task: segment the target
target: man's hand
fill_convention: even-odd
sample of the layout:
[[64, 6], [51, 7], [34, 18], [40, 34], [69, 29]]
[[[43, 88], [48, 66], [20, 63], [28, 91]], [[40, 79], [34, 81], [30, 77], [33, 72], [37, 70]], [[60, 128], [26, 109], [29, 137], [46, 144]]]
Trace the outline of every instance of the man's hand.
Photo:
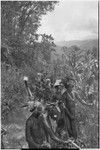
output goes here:
[[41, 146], [41, 148], [51, 148], [51, 145], [47, 142], [45, 141]]
[[72, 144], [79, 149], [81, 149], [81, 147], [79, 147], [75, 142], [74, 144], [74, 140], [68, 139], [69, 140], [65, 141], [65, 144], [71, 143]]

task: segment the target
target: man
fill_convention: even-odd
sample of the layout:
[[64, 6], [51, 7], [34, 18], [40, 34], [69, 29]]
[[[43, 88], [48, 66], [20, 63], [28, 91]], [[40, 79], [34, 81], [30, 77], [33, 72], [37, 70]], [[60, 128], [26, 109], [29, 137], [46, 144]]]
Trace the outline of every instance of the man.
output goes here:
[[48, 77], [46, 80], [46, 85], [50, 87], [51, 89], [51, 81]]
[[64, 122], [63, 113], [63, 109], [60, 102], [61, 98], [61, 92], [60, 87], [61, 79], [57, 79], [55, 83], [54, 84], [54, 92], [52, 98], [52, 103], [53, 101], [56, 105], [56, 106], [55, 110], [54, 108], [55, 112], [56, 115], [56, 109], [58, 113], [57, 112], [56, 125], [55, 133], [57, 133], [59, 137], [61, 137], [61, 133], [60, 135], [62, 129], [64, 128]]
[[50, 146], [49, 142], [50, 138], [56, 142], [63, 143], [63, 144], [67, 144], [67, 142], [62, 140], [55, 136], [55, 135], [50, 126], [48, 122], [48, 110], [47, 112], [46, 107], [43, 106], [42, 103], [38, 102], [37, 101], [34, 107], [36, 107], [35, 110], [29, 118], [27, 119], [26, 124], [26, 141], [28, 142], [29, 148], [50, 148]]
[[54, 93], [52, 97], [52, 100], [50, 101], [55, 102], [59, 101], [61, 94], [60, 90], [59, 86], [60, 88], [61, 79], [58, 80], [57, 79], [54, 85]]
[[[39, 118], [40, 114], [40, 111], [38, 105], [40, 104], [38, 101], [36, 105], [34, 105], [35, 109], [31, 116], [27, 119], [26, 124], [26, 141], [28, 142], [29, 148], [41, 148], [43, 143], [44, 140], [45, 142], [45, 133], [41, 127]], [[37, 104], [37, 109], [36, 107]], [[32, 107], [31, 110], [32, 112]]]
[[[66, 78], [62, 80], [61, 85], [61, 96], [62, 94], [61, 98], [64, 103], [65, 107], [65, 114], [66, 120], [65, 118], [67, 128], [69, 135], [69, 137], [73, 137], [75, 139], [77, 138], [77, 134], [75, 122], [75, 103], [73, 99], [71, 94], [73, 86], [75, 85], [72, 84], [72, 80], [71, 79], [67, 78]], [[71, 80], [71, 82], [69, 81]]]
[[45, 81], [45, 83], [43, 87], [44, 91], [43, 89], [43, 94], [44, 94], [43, 98], [45, 102], [50, 102], [51, 101], [52, 93], [51, 86], [51, 82], [49, 78], [48, 77]]

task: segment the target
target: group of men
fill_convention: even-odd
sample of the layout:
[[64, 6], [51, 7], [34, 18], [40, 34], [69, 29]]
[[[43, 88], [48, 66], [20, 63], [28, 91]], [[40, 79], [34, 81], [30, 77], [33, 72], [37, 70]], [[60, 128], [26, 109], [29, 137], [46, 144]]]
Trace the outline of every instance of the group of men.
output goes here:
[[[73, 85], [74, 87], [74, 82], [72, 78], [67, 77], [63, 79], [56, 80], [56, 81], [53, 85], [50, 80], [51, 79], [45, 78], [42, 77], [44, 76], [40, 73], [37, 74], [37, 78], [36, 87], [34, 93], [34, 98], [33, 102], [34, 102], [31, 108], [32, 115], [27, 119], [26, 124], [26, 141], [28, 142], [29, 148], [49, 148], [53, 147], [51, 142], [52, 140], [58, 143], [66, 144], [68, 143], [68, 139], [72, 138], [76, 140], [77, 138], [77, 134], [75, 122], [75, 103], [73, 99], [72, 93]], [[52, 120], [56, 122], [56, 129], [54, 130], [52, 126]], [[65, 137], [67, 138], [63, 139], [62, 136], [64, 133], [63, 131], [65, 131]]]

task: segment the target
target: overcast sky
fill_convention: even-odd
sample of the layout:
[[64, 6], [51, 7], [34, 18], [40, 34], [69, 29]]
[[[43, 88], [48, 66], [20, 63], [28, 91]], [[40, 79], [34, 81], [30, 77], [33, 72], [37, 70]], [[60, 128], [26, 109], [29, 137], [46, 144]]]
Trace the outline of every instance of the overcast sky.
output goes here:
[[98, 2], [96, 1], [72, 1], [61, 0], [58, 5], [56, 5], [54, 10], [53, 12], [49, 12], [47, 15], [43, 16], [41, 23], [42, 23], [42, 26], [39, 28], [38, 33], [42, 33], [51, 34], [54, 38], [55, 42], [60, 41], [78, 40], [91, 39], [97, 38], [98, 32]]

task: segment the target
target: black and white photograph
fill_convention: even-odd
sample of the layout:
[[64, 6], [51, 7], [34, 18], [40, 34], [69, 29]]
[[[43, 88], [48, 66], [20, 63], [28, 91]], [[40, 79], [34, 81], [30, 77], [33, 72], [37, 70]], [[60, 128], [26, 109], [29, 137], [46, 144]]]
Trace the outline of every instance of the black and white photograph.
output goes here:
[[1, 85], [1, 122], [1, 149], [62, 149], [100, 149], [99, 136], [99, 63], [99, 15], [100, 4], [99, 0], [60, 0], [56, 1], [42, 0], [33, 0], [25, 1], [17, 0], [3, 1], [0, 2], [1, 14]]

